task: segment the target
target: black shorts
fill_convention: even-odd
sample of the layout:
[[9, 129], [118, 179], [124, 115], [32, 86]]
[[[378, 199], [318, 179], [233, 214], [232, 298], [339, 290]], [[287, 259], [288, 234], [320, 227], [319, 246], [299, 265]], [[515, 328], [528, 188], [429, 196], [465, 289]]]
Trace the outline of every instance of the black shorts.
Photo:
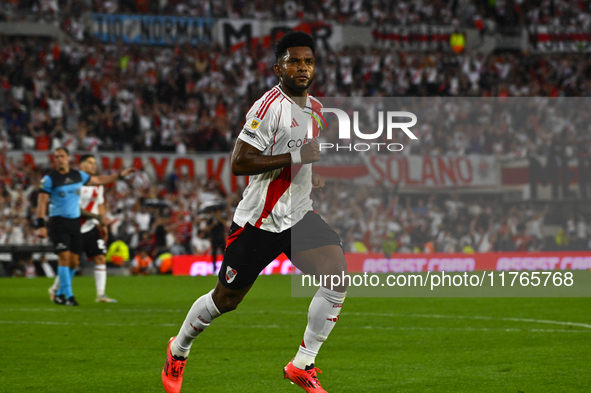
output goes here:
[[56, 216], [49, 218], [48, 231], [49, 237], [54, 247], [54, 252], [57, 254], [67, 251], [80, 255], [82, 247], [82, 237], [80, 232], [81, 226], [81, 218], [75, 218], [73, 219]]
[[96, 226], [94, 226], [93, 229], [85, 233], [82, 233], [82, 250], [86, 255], [87, 259], [91, 259], [98, 255], [106, 255], [106, 246], [105, 242]]
[[225, 287], [235, 290], [246, 288], [254, 283], [261, 271], [282, 253], [291, 259], [292, 252], [302, 251], [330, 245], [337, 245], [342, 247], [339, 235], [315, 212], [310, 211], [294, 227], [279, 233], [265, 231], [248, 224], [244, 227], [239, 227], [236, 223], [232, 223], [228, 239], [223, 262], [218, 276], [220, 281]]

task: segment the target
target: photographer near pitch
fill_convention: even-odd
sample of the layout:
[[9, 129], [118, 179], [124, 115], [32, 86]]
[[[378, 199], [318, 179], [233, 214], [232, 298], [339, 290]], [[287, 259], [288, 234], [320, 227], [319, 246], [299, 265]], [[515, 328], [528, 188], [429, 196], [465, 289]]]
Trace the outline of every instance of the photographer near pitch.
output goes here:
[[203, 209], [204, 212], [208, 212], [210, 216], [206, 226], [203, 230], [203, 237], [210, 240], [211, 245], [211, 250], [213, 269], [214, 273], [216, 270], [216, 262], [218, 253], [218, 249], [223, 257], [226, 245], [226, 234], [227, 220], [226, 205], [222, 203], [216, 203], [216, 204]]

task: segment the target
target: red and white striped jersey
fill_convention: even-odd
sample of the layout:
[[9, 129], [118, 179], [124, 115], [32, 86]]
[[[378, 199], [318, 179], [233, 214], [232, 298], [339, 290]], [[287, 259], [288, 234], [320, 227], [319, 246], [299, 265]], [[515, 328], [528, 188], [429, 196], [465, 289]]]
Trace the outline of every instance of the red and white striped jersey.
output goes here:
[[[98, 206], [104, 202], [104, 191], [103, 186], [83, 186], [81, 189], [80, 208], [94, 214], [99, 214]], [[93, 229], [99, 222], [95, 219], [87, 219], [83, 217], [80, 219], [82, 220], [81, 233], [86, 233]]]
[[[248, 223], [258, 228], [275, 233], [281, 232], [295, 225], [308, 211], [312, 210], [311, 189], [312, 164], [296, 164], [261, 174], [250, 176], [248, 185], [243, 194], [243, 198], [235, 210], [234, 221], [242, 228]], [[308, 125], [313, 111], [320, 111], [322, 106], [318, 100], [309, 95], [307, 99], [305, 108], [302, 108], [284, 93], [279, 86], [275, 86], [254, 103], [246, 116], [246, 122], [238, 138], [254, 147], [267, 156], [279, 155], [300, 149], [304, 144], [318, 139], [319, 127], [316, 121], [312, 120], [313, 139], [307, 139]]]

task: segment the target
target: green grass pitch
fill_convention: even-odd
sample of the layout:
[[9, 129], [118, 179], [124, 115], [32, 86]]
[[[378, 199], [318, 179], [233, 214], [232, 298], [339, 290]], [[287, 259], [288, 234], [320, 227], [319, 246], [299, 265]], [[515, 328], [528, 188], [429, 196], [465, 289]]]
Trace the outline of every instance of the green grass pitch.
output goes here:
[[[346, 302], [337, 325], [317, 359], [317, 366], [325, 372], [318, 377], [328, 392], [471, 392], [531, 393], [550, 392], [591, 392], [591, 298], [350, 298]], [[0, 392], [163, 392], [160, 377], [168, 338], [175, 335], [193, 301], [214, 286], [216, 277], [157, 277], [108, 277], [108, 294], [120, 301], [116, 304], [95, 304], [94, 299], [94, 281], [92, 277], [76, 277], [74, 287], [79, 307], [58, 306], [50, 303], [47, 294], [50, 279], [0, 279]], [[221, 317], [195, 342], [185, 373], [183, 392], [304, 392], [282, 378], [282, 367], [295, 355], [304, 330], [309, 299], [290, 298], [290, 277], [266, 276], [260, 278], [237, 311]]]

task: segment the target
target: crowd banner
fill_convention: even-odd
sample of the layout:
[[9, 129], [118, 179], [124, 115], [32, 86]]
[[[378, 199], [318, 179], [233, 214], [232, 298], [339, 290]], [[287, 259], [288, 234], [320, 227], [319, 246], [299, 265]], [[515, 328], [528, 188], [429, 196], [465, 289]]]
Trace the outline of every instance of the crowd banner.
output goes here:
[[432, 188], [485, 188], [498, 186], [498, 172], [495, 158], [491, 156], [479, 156], [475, 155], [461, 156], [447, 156], [437, 157], [413, 155], [409, 156], [395, 155], [373, 155], [365, 158], [365, 164], [373, 181], [377, 184], [387, 184], [398, 185], [413, 189]]
[[[538, 252], [534, 253], [520, 252], [505, 252], [503, 253], [482, 253], [468, 254], [462, 253], [402, 254], [393, 254], [387, 257], [380, 253], [345, 253], [348, 273], [382, 273], [431, 272], [512, 271], [535, 271], [580, 270], [591, 269], [591, 254], [587, 252]], [[184, 255], [173, 257], [173, 275], [206, 276], [214, 273], [210, 255]], [[281, 274], [285, 275], [296, 271], [287, 257], [283, 253], [262, 271], [261, 275]], [[215, 274], [219, 272], [222, 262], [217, 260]]]
[[[99, 171], [105, 174], [120, 170], [130, 166], [142, 171], [130, 176], [132, 183], [134, 176], [143, 176], [144, 171], [152, 181], [166, 181], [171, 174], [181, 176], [186, 175], [190, 178], [198, 177], [204, 179], [210, 179], [219, 183], [223, 192], [234, 192], [244, 189], [248, 183], [248, 177], [243, 176], [237, 177], [231, 173], [230, 160], [230, 154], [213, 154], [185, 155], [154, 153], [110, 153], [96, 152], [95, 155]], [[50, 166], [53, 159], [52, 153], [48, 151], [10, 151], [4, 155], [0, 153], [0, 164], [8, 169], [14, 166], [18, 168], [27, 165], [46, 167]], [[76, 152], [72, 154], [74, 163], [78, 162], [81, 155], [88, 152]], [[142, 184], [141, 179], [137, 181]]]
[[[405, 192], [440, 189], [471, 189], [487, 191], [499, 186], [499, 166], [497, 160], [492, 156], [477, 155], [432, 157], [428, 156], [391, 154], [376, 154], [361, 157], [341, 156], [328, 156], [320, 162], [314, 165], [314, 171], [328, 179], [347, 179], [361, 185], [375, 185], [388, 184], [401, 186], [401, 191]], [[153, 179], [163, 180], [172, 173], [180, 175], [186, 174], [191, 177], [197, 176], [217, 180], [225, 191], [234, 191], [245, 188], [249, 177], [236, 177], [231, 173], [230, 153], [216, 154], [183, 155], [156, 153], [110, 153], [96, 152], [96, 156], [100, 171], [116, 170], [131, 166], [145, 170]], [[10, 151], [4, 156], [0, 153], [0, 165], [49, 165], [53, 159], [51, 152], [33, 151]], [[73, 154], [75, 163], [84, 152], [77, 152]]]
[[343, 44], [342, 33], [342, 27], [337, 24], [330, 22], [274, 21], [268, 20], [264, 21], [251, 19], [219, 19], [216, 24], [217, 34], [215, 34], [217, 40], [225, 49], [229, 49], [235, 51], [244, 47], [250, 50], [260, 46], [264, 48], [270, 48], [284, 34], [292, 30], [297, 30], [304, 31], [314, 36], [317, 47], [322, 50], [337, 50], [341, 48]]
[[549, 25], [532, 25], [529, 29], [529, 37], [530, 49], [535, 52], [543, 53], [558, 52], [591, 52], [591, 34], [588, 30], [575, 26]]
[[499, 187], [499, 165], [495, 157], [480, 155], [434, 157], [430, 156], [389, 154], [364, 155], [362, 159], [351, 157], [348, 161], [334, 160], [330, 157], [314, 166], [314, 171], [326, 178], [353, 179], [357, 183], [365, 185], [375, 185], [386, 184], [403, 186], [402, 191], [415, 191], [423, 189], [450, 189], [465, 188], [486, 190]]
[[512, 160], [502, 163], [501, 182], [505, 190], [512, 188], [521, 191], [523, 199], [540, 200], [587, 199], [591, 196], [591, 157], [583, 156], [573, 158], [557, 155], [550, 155], [546, 157], [533, 156], [526, 158]]
[[372, 30], [373, 41], [376, 46], [384, 48], [408, 51], [422, 51], [445, 50], [450, 50], [450, 37], [454, 30], [453, 26], [444, 26], [420, 25], [404, 26], [382, 25], [374, 27]]
[[204, 17], [200, 18], [150, 15], [129, 15], [103, 14], [93, 13], [92, 18], [92, 34], [102, 42], [113, 42], [122, 41], [129, 44], [156, 45], [164, 45], [187, 44], [193, 45], [204, 44], [209, 45], [214, 41], [213, 32], [216, 21], [215, 18]]

